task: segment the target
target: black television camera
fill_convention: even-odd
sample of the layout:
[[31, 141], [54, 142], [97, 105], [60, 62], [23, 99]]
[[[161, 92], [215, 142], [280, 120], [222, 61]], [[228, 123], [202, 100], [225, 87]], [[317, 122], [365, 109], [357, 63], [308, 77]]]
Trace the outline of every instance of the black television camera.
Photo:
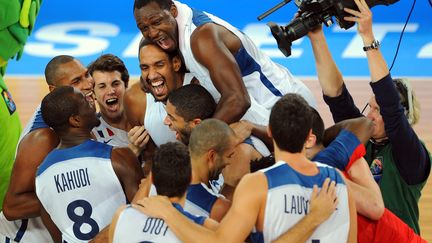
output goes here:
[[[333, 16], [339, 26], [344, 29], [348, 29], [354, 25], [354, 23], [349, 21], [345, 21], [344, 17], [349, 15], [344, 10], [344, 8], [348, 8], [358, 10], [357, 6], [353, 0], [295, 0], [295, 3], [299, 9], [299, 15], [285, 26], [280, 26], [272, 22], [267, 24], [270, 28], [273, 36], [276, 40], [280, 51], [287, 57], [291, 55], [291, 46], [292, 42], [302, 37], [312, 30], [320, 24], [323, 23], [327, 26], [334, 24]], [[377, 5], [389, 5], [399, 1], [400, 0], [366, 0], [366, 2], [370, 8]], [[291, 1], [292, 0], [285, 0], [257, 18], [261, 20], [270, 14]]]

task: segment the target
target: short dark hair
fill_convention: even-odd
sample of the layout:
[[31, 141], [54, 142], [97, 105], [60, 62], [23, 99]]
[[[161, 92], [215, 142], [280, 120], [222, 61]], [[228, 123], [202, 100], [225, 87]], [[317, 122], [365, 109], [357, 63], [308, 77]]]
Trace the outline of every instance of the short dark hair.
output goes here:
[[171, 5], [174, 4], [172, 0], [135, 0], [134, 3], [134, 10], [136, 9], [140, 9], [145, 6], [152, 2], [153, 2], [157, 3], [160, 7], [162, 9], [170, 9]]
[[169, 60], [172, 61], [174, 57], [178, 57], [181, 61], [181, 66], [178, 72], [182, 73], [186, 73], [187, 71], [186, 67], [181, 57], [180, 50], [178, 49], [176, 49], [172, 51], [165, 50], [163, 49], [157, 44], [150, 40], [143, 37], [142, 37], [139, 44], [138, 53], [138, 60], [141, 61], [140, 56], [140, 52], [142, 48], [148, 45], [153, 45], [157, 48], [162, 52], [166, 53], [166, 56], [167, 54]]
[[256, 172], [256, 171], [267, 168], [274, 165], [276, 162], [273, 154], [269, 154], [271, 155], [260, 157], [262, 158], [251, 160], [250, 163], [250, 173]]
[[80, 107], [77, 99], [76, 98], [74, 88], [70, 86], [62, 86], [55, 89], [44, 97], [41, 104], [41, 109], [42, 117], [46, 124], [52, 128], [53, 128], [56, 133], [64, 131], [69, 128], [69, 118], [74, 115], [79, 114], [79, 109]]
[[162, 144], [156, 152], [154, 156], [152, 167], [151, 171], [152, 171], [153, 184], [155, 185], [158, 195], [161, 195], [169, 197], [182, 197], [185, 193], [191, 181], [191, 166], [189, 153], [186, 145], [176, 142], [169, 142], [165, 144]]
[[191, 121], [194, 119], [198, 118], [202, 120], [212, 117], [216, 109], [216, 103], [210, 93], [203, 87], [199, 85], [195, 84], [188, 84], [177, 89], [171, 92], [168, 97], [168, 101], [174, 106], [175, 106], [177, 115], [181, 116], [185, 121]]
[[312, 132], [316, 137], [316, 145], [318, 145], [322, 144], [322, 140], [324, 135], [324, 132], [325, 128], [324, 123], [319, 113], [315, 108], [311, 107], [312, 115]]
[[226, 123], [216, 119], [206, 119], [193, 129], [189, 141], [189, 149], [191, 156], [199, 156], [211, 149], [213, 149], [219, 154], [223, 153], [226, 149], [229, 144], [229, 138], [235, 135], [234, 132]]
[[307, 103], [304, 98], [297, 94], [289, 93], [280, 98], [272, 108], [269, 121], [269, 126], [274, 140], [279, 149], [292, 153], [297, 153], [302, 151], [309, 132], [312, 126], [312, 113], [310, 107]]
[[121, 75], [121, 79], [124, 83], [126, 88], [127, 86], [128, 88], [129, 77], [130, 79], [129, 73], [123, 61], [118, 57], [112, 54], [104, 54], [88, 65], [88, 70], [91, 76], [96, 71], [107, 72], [111, 72], [118, 71]]
[[55, 85], [57, 80], [57, 71], [59, 70], [59, 66], [63, 64], [68, 63], [74, 60], [75, 60], [75, 58], [71, 56], [67, 55], [58, 55], [51, 59], [48, 63], [45, 68], [45, 78], [48, 85]]

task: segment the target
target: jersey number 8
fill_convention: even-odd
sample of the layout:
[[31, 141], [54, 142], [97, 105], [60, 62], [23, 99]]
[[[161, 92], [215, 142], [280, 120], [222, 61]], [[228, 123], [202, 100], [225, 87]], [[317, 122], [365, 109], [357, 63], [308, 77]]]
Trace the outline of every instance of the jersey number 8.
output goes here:
[[[94, 238], [99, 232], [99, 227], [96, 221], [91, 218], [92, 210], [90, 203], [84, 200], [75, 200], [68, 205], [67, 210], [68, 217], [74, 222], [73, 227], [73, 232], [76, 238], [80, 240], [90, 240]], [[90, 231], [86, 230], [84, 233], [82, 227], [84, 224], [90, 226]], [[82, 208], [82, 213], [83, 214], [79, 215], [74, 211], [78, 208]]]

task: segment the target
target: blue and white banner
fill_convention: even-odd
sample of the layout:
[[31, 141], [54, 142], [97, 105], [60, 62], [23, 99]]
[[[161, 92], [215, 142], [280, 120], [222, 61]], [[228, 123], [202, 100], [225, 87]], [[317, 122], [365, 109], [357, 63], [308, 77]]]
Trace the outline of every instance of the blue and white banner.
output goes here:
[[[139, 75], [137, 55], [137, 48], [141, 35], [136, 26], [133, 15], [133, 0], [124, 1], [112, 0], [98, 0], [52, 1], [44, 0], [33, 32], [27, 43], [22, 59], [18, 62], [10, 60], [8, 70], [8, 75], [43, 75], [45, 66], [54, 55], [67, 54], [75, 56], [86, 65], [104, 53], [112, 53], [122, 58], [125, 62], [132, 75]], [[293, 74], [300, 76], [315, 76], [316, 72], [311, 48], [308, 38], [303, 38], [294, 42], [292, 46], [292, 55], [288, 58], [284, 57], [277, 47], [276, 42], [273, 38], [266, 23], [270, 21], [285, 25], [290, 21], [297, 9], [294, 3], [288, 4], [262, 21], [257, 21], [257, 16], [279, 3], [279, 0], [269, 0], [265, 1], [253, 0], [246, 1], [218, 0], [188, 0], [184, 2], [195, 8], [209, 12], [226, 20], [250, 36], [256, 44], [277, 62], [288, 67]], [[394, 75], [400, 76], [421, 77], [432, 78], [432, 5], [426, 0], [418, 0], [410, 21], [406, 27], [397, 59], [392, 71]], [[336, 24], [330, 27], [324, 27], [329, 45], [335, 60], [344, 75], [352, 77], [369, 76], [367, 61], [362, 48], [363, 44], [354, 27], [348, 30], [340, 29]], [[374, 21], [374, 30], [375, 36], [381, 43], [381, 49], [389, 65], [393, 59], [402, 29], [413, 1], [402, 0], [390, 6], [376, 6], [372, 8]]]

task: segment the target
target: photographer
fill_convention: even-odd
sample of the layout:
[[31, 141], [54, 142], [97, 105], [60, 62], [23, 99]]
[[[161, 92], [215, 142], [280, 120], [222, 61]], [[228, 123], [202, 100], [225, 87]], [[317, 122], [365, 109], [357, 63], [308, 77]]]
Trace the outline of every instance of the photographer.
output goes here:
[[[394, 213], [413, 229], [419, 235], [420, 229], [418, 223], [419, 216], [418, 209], [418, 203], [422, 189], [425, 184], [430, 172], [430, 157], [429, 153], [414, 131], [411, 126], [419, 120], [418, 105], [409, 84], [404, 80], [392, 79], [385, 61], [379, 49], [379, 43], [375, 41], [372, 29], [372, 13], [364, 0], [354, 0], [360, 10], [344, 9], [353, 16], [345, 17], [346, 21], [357, 22], [358, 31], [363, 40], [365, 51], [367, 55], [372, 82], [370, 84], [374, 93], [368, 104], [370, 110], [366, 116], [374, 123], [374, 133], [367, 145], [366, 159], [370, 166], [375, 179], [380, 186], [386, 208]], [[344, 84], [342, 76], [333, 60], [329, 51], [322, 31], [318, 30], [308, 34], [312, 44], [317, 68], [318, 78], [323, 89], [324, 99], [329, 106], [335, 122], [351, 118], [358, 117], [362, 115], [354, 103], [352, 98]]]

